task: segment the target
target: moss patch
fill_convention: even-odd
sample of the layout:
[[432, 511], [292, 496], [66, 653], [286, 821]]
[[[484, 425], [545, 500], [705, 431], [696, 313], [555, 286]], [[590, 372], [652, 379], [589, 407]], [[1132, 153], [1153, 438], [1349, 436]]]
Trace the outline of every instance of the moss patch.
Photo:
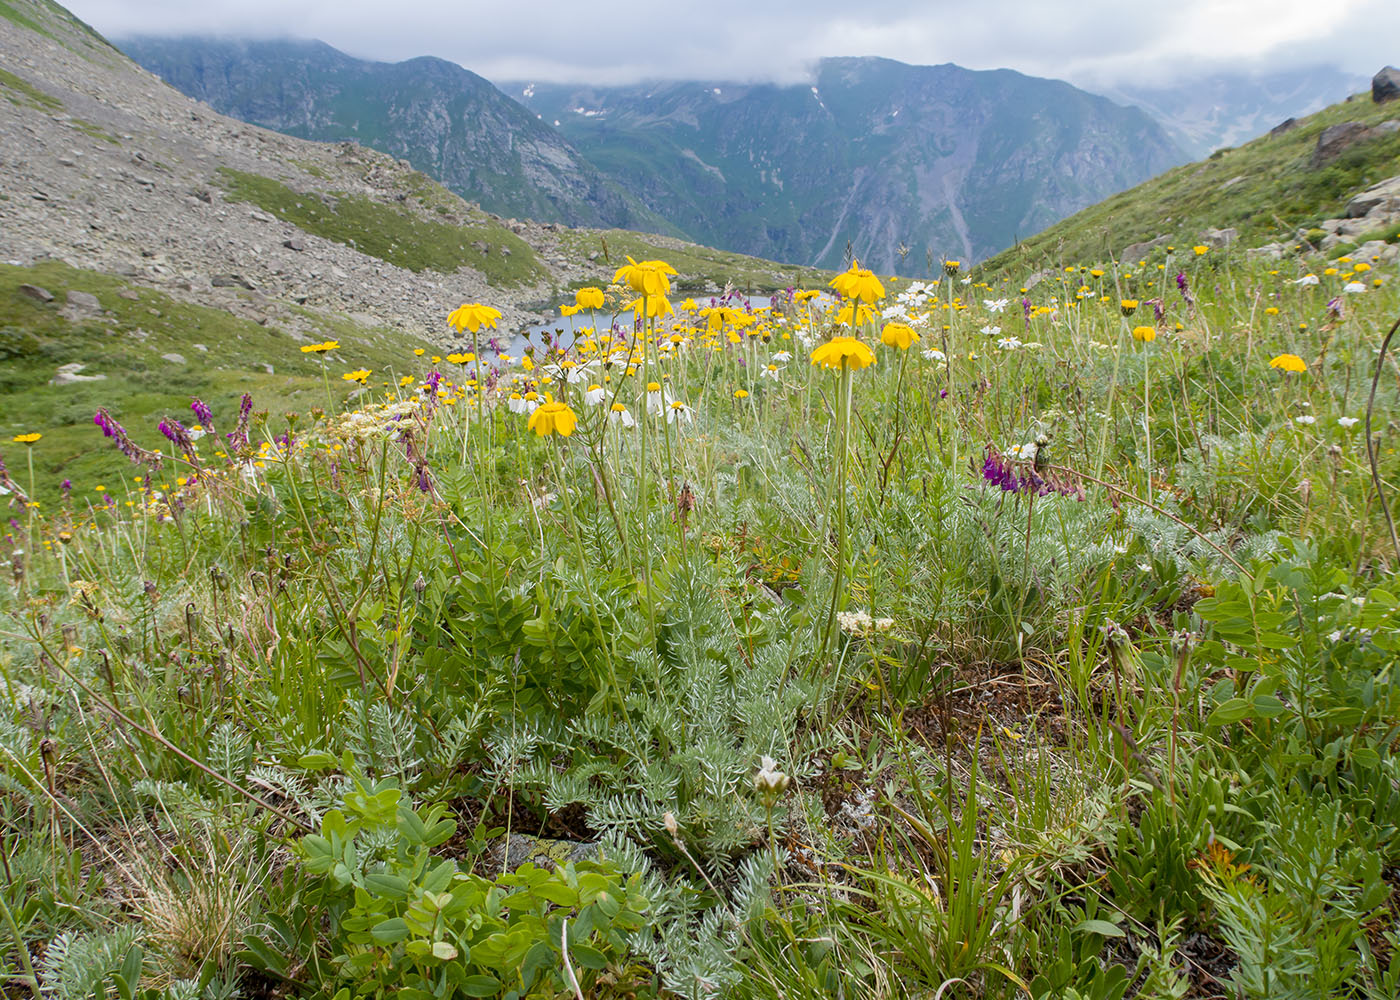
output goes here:
[[[21, 78], [0, 68], [0, 87], [4, 91], [3, 96], [18, 106], [27, 106], [46, 111], [61, 110], [64, 106], [62, 101], [40, 90]], [[0, 4], [0, 13], [3, 13], [3, 4]]]

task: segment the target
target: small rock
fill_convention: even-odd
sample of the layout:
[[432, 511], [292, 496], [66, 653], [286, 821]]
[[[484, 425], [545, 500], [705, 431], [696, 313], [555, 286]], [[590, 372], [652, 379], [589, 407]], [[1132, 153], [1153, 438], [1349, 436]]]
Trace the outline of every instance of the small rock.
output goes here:
[[207, 353], [208, 351], [207, 346], [201, 343], [193, 343], [191, 346], [195, 349], [201, 352]]
[[1229, 247], [1238, 237], [1238, 230], [1234, 228], [1221, 229], [1209, 228], [1202, 233], [1202, 240], [1212, 248], [1219, 249]]
[[287, 248], [297, 252], [304, 252], [306, 248], [305, 242], [297, 237], [284, 241], [282, 245]]
[[211, 277], [211, 284], [215, 287], [240, 287], [251, 291], [256, 287], [249, 281], [241, 275], [237, 274], [218, 274]]
[[1285, 134], [1298, 127], [1299, 123], [1296, 118], [1290, 117], [1277, 125], [1270, 130], [1270, 136], [1277, 136]]
[[1380, 258], [1390, 246], [1383, 240], [1371, 240], [1359, 246], [1350, 253], [1354, 260], [1369, 261], [1374, 258]]
[[103, 374], [89, 375], [78, 374], [86, 369], [86, 365], [81, 363], [69, 363], [59, 367], [55, 376], [51, 379], [49, 384], [59, 386], [83, 382], [105, 380], [107, 376]]
[[250, 210], [250, 217], [256, 221], [270, 223], [276, 221], [275, 217], [272, 216], [257, 210]]
[[139, 301], [139, 294], [135, 291], [131, 289], [121, 289], [117, 294], [121, 299], [132, 301]]
[[1372, 80], [1372, 101], [1378, 104], [1400, 99], [1400, 70], [1393, 66], [1386, 66], [1375, 75]]
[[42, 303], [48, 303], [54, 301], [54, 295], [46, 289], [39, 286], [28, 284], [20, 284], [19, 291], [23, 294]]
[[275, 373], [273, 365], [267, 363], [263, 363], [262, 366], [266, 373], [270, 375]]
[[59, 165], [66, 167], [74, 167], [76, 164], [73, 159], [65, 156], [61, 156], [56, 159]]
[[490, 253], [490, 246], [484, 241], [477, 240], [472, 243], [472, 247], [485, 256]]
[[1151, 240], [1130, 245], [1122, 251], [1121, 259], [1124, 264], [1136, 264], [1140, 262], [1155, 248], [1166, 245], [1169, 241], [1169, 237], [1164, 235]]
[[89, 312], [97, 312], [101, 310], [100, 302], [94, 294], [69, 289], [66, 295], [67, 306], [74, 311]]
[[187, 363], [185, 357], [179, 353], [171, 352], [161, 355], [162, 359], [173, 364], [183, 365]]

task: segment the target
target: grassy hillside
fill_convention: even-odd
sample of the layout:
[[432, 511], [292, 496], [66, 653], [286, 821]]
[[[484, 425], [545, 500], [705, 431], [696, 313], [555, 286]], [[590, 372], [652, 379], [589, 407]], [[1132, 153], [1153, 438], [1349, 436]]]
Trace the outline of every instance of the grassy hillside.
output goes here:
[[1372, 125], [1400, 117], [1400, 104], [1375, 105], [1367, 96], [1359, 96], [1303, 119], [1297, 127], [1278, 136], [1266, 135], [1237, 148], [1220, 150], [1206, 160], [1182, 166], [1094, 205], [991, 258], [983, 265], [988, 273], [1115, 259], [1125, 246], [1165, 236], [1190, 244], [1208, 227], [1238, 229], [1245, 246], [1292, 239], [1297, 229], [1343, 213], [1348, 198], [1368, 185], [1400, 173], [1400, 132], [1359, 143], [1325, 166], [1315, 168], [1308, 164], [1321, 132], [1329, 126], [1351, 121]]
[[[374, 369], [376, 386], [405, 352], [402, 334], [304, 310], [286, 317], [303, 331], [297, 335], [216, 309], [187, 304], [121, 279], [49, 261], [28, 268], [0, 265], [0, 441], [38, 430], [44, 437], [32, 448], [40, 499], [53, 497], [60, 479], [107, 486], [130, 470], [125, 457], [103, 446], [92, 415], [102, 405], [123, 423], [147, 429], [141, 443], [152, 449], [168, 443], [148, 432], [161, 417], [172, 416], [191, 424], [190, 400], [197, 396], [224, 414], [236, 412], [241, 395], [252, 392], [276, 429], [285, 425], [283, 413], [339, 404], [354, 387], [339, 377], [352, 367]], [[68, 290], [96, 295], [102, 310], [81, 315], [64, 306]], [[78, 374], [106, 378], [58, 386], [49, 384], [61, 366], [76, 363], [87, 366]], [[325, 375], [319, 355], [302, 353], [301, 344], [338, 339], [344, 352], [327, 355]], [[25, 284], [41, 287], [54, 295], [54, 302], [41, 302], [19, 290]], [[167, 360], [166, 354], [183, 356], [183, 361]], [[353, 356], [353, 366], [340, 359]]]

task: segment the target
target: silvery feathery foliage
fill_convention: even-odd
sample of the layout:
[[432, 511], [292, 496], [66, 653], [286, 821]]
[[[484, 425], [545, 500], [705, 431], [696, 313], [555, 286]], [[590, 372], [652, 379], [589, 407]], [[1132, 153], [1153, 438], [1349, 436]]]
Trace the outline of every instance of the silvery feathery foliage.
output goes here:
[[[1199, 536], [1171, 519], [1144, 508], [1128, 510], [1126, 522], [1154, 556], [1170, 561], [1183, 571], [1193, 567], [1207, 566], [1219, 569], [1226, 565], [1224, 558], [1217, 549]], [[1205, 533], [1207, 539], [1232, 553], [1242, 562], [1267, 556], [1277, 551], [1282, 534], [1274, 529], [1235, 539], [1231, 528], [1223, 528]]]
[[102, 995], [110, 975], [119, 970], [127, 954], [140, 938], [140, 929], [135, 925], [125, 925], [109, 931], [96, 931], [77, 934], [71, 931], [62, 932], [51, 940], [37, 969], [44, 996], [57, 1000], [86, 1000], [95, 994]]
[[373, 700], [363, 714], [358, 703], [347, 704], [345, 725], [348, 746], [362, 764], [371, 764], [381, 775], [395, 777], [406, 784], [417, 774], [424, 761], [417, 747], [417, 728], [412, 718], [404, 711], [380, 700]]
[[207, 753], [207, 764], [220, 773], [236, 781], [241, 779], [246, 773], [252, 761], [253, 755], [253, 747], [251, 737], [231, 722], [225, 721], [218, 726], [210, 736]]

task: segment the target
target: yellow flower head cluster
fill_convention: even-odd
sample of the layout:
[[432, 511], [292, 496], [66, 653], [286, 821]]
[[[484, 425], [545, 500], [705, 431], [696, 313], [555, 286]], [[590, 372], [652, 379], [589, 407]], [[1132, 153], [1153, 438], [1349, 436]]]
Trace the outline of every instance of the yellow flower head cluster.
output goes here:
[[349, 382], [357, 382], [362, 385], [366, 384], [372, 370], [364, 369], [358, 370], [349, 372], [342, 375], [342, 379]]
[[647, 294], [626, 304], [623, 308], [632, 311], [636, 317], [651, 319], [663, 318], [672, 315], [674, 311], [669, 299], [659, 294]]
[[885, 345], [896, 347], [902, 351], [906, 350], [914, 343], [919, 341], [920, 337], [909, 325], [898, 322], [892, 322], [886, 324], [882, 331], [881, 340]]
[[466, 330], [476, 334], [483, 326], [494, 330], [501, 313], [497, 309], [477, 303], [465, 303], [448, 315], [447, 323], [458, 331]]
[[669, 295], [670, 290], [669, 276], [674, 276], [679, 273], [668, 263], [657, 260], [637, 262], [629, 256], [628, 264], [618, 269], [613, 279], [614, 283], [621, 284], [645, 297]]
[[852, 327], [865, 325], [873, 320], [875, 314], [870, 307], [862, 303], [849, 303], [837, 312], [837, 322]]
[[42, 434], [37, 432], [31, 432], [14, 436], [12, 440], [17, 443], [28, 444], [33, 444], [41, 439]]
[[861, 268], [858, 260], [854, 260], [847, 271], [838, 275], [828, 283], [843, 299], [859, 301], [865, 303], [871, 303], [884, 298], [886, 293], [880, 281], [870, 270]]
[[1132, 333], [1134, 340], [1146, 343], [1152, 342], [1156, 336], [1156, 331], [1155, 327], [1143, 325], [1133, 328]]
[[1123, 316], [1130, 316], [1135, 312], [1139, 305], [1139, 300], [1133, 299], [1122, 299], [1120, 302], [1120, 309]]
[[540, 405], [530, 416], [526, 426], [540, 437], [556, 434], [567, 437], [573, 433], [577, 424], [576, 414], [566, 403], [551, 401]]
[[1306, 373], [1307, 365], [1298, 355], [1286, 353], [1274, 357], [1270, 362], [1270, 367], [1282, 370], [1286, 373]]
[[575, 294], [575, 309], [581, 309], [585, 308], [592, 309], [602, 308], [604, 304], [604, 292], [599, 288], [590, 286], [578, 289]]
[[811, 353], [811, 363], [826, 368], [846, 370], [857, 370], [875, 363], [875, 357], [870, 348], [856, 338], [848, 336], [838, 336], [819, 346]]
[[339, 349], [341, 345], [335, 340], [329, 340], [321, 343], [309, 345], [303, 345], [300, 349], [302, 353], [323, 353]]

